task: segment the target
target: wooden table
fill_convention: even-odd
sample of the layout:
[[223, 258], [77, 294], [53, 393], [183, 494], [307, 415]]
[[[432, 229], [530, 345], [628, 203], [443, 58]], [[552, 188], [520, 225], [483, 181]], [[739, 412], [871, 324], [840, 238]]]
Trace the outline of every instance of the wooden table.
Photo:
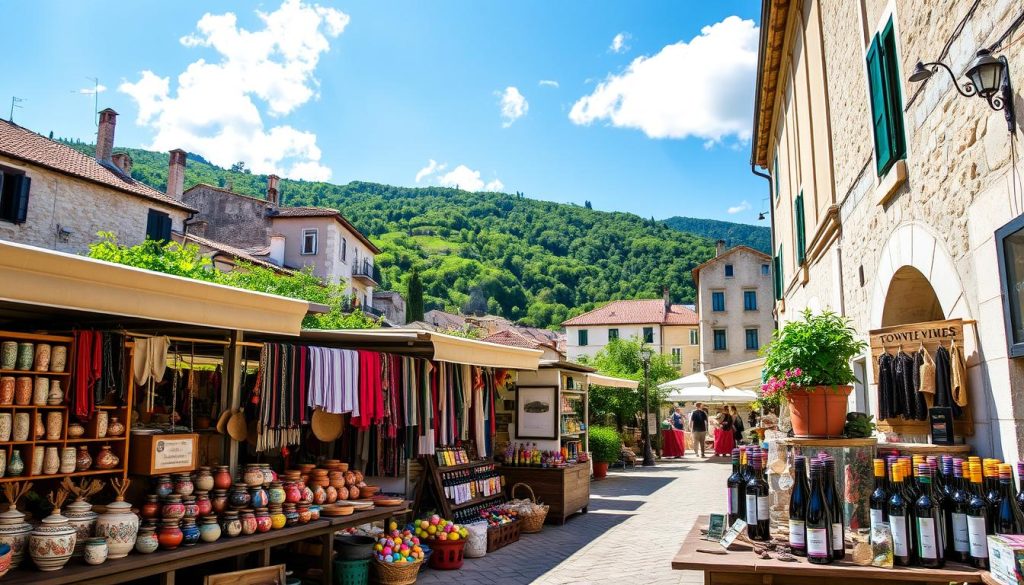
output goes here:
[[709, 517], [705, 515], [699, 518], [685, 539], [681, 548], [672, 561], [672, 569], [704, 571], [704, 584], [710, 585], [891, 585], [969, 583], [983, 583], [983, 572], [965, 565], [949, 563], [942, 569], [907, 568], [897, 567], [890, 569], [856, 565], [848, 560], [839, 561], [829, 565], [816, 565], [799, 556], [795, 562], [786, 562], [775, 559], [765, 560], [755, 555], [749, 545], [735, 542], [726, 554], [708, 554], [698, 550], [723, 550], [717, 543], [703, 540], [700, 531], [707, 528]]
[[538, 502], [550, 505], [546, 522], [563, 524], [568, 517], [578, 512], [586, 513], [589, 505], [590, 489], [590, 472], [588, 463], [584, 462], [558, 468], [501, 466], [501, 472], [506, 478], [506, 486], [509, 497], [529, 498], [529, 491], [521, 488], [512, 493], [512, 488], [518, 483], [524, 483], [532, 489]]
[[37, 571], [27, 553], [21, 568], [11, 571], [2, 580], [4, 585], [66, 585], [70, 584], [111, 585], [160, 574], [160, 585], [175, 585], [175, 570], [254, 552], [260, 552], [259, 566], [269, 566], [271, 548], [310, 538], [320, 538], [322, 546], [321, 562], [325, 585], [332, 585], [334, 533], [343, 529], [389, 518], [409, 512], [407, 505], [387, 507], [378, 507], [371, 510], [341, 517], [325, 517], [309, 523], [247, 536], [224, 537], [213, 543], [200, 542], [192, 547], [183, 547], [170, 551], [159, 550], [151, 554], [132, 553], [126, 558], [109, 560], [98, 566], [87, 565], [80, 559], [73, 559], [61, 570], [49, 572]]

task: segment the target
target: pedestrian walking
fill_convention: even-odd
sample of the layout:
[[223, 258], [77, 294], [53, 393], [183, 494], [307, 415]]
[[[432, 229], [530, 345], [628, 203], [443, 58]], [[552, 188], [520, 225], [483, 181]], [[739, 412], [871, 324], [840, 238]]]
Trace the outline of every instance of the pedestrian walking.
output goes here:
[[714, 431], [714, 451], [716, 456], [730, 456], [735, 443], [733, 422], [732, 417], [728, 412], [728, 408], [722, 408], [715, 418], [716, 427]]
[[737, 445], [742, 444], [744, 437], [744, 429], [745, 431], [743, 420], [735, 406], [729, 406], [729, 414], [731, 415], [734, 433], [734, 440]]
[[696, 456], [699, 452], [699, 457], [706, 457], [705, 450], [705, 441], [707, 432], [708, 418], [707, 413], [704, 411], [702, 403], [696, 403], [694, 411], [690, 415], [690, 421], [691, 433], [693, 440], [693, 449]]

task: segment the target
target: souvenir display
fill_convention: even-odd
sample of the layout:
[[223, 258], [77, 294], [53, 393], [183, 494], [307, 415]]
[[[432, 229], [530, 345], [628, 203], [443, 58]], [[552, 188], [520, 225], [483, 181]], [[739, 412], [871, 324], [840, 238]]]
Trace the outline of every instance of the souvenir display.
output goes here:
[[28, 549], [29, 537], [33, 526], [25, 521], [25, 514], [17, 509], [17, 505], [21, 498], [32, 489], [33, 484], [29, 482], [12, 482], [3, 484], [2, 489], [7, 500], [10, 504], [9, 510], [0, 514], [0, 544], [11, 546], [11, 567], [16, 568], [20, 565]]
[[33, 561], [41, 571], [55, 571], [63, 568], [73, 554], [77, 537], [76, 529], [69, 525], [67, 518], [61, 514], [61, 508], [69, 493], [62, 488], [55, 493], [51, 492], [48, 496], [48, 500], [52, 507], [52, 513], [33, 529], [29, 536], [29, 553]]
[[102, 537], [87, 538], [84, 544], [84, 559], [87, 564], [92, 565], [99, 565], [106, 561], [108, 557], [108, 550], [107, 539]]
[[109, 482], [117, 494], [115, 501], [107, 505], [106, 512], [99, 516], [96, 523], [95, 532], [96, 537], [106, 537], [109, 549], [109, 558], [116, 559], [126, 556], [132, 549], [136, 542], [140, 519], [131, 509], [131, 504], [123, 500], [131, 481], [114, 478]]
[[[92, 506], [87, 499], [96, 494], [103, 489], [103, 481], [96, 479], [85, 479], [79, 484], [73, 483], [70, 478], [63, 478], [62, 487], [75, 497], [74, 501], [65, 507], [64, 515], [68, 518], [68, 522], [76, 531], [76, 543], [72, 557], [81, 557], [86, 540], [92, 537], [98, 514], [92, 511]], [[106, 552], [104, 552], [104, 560], [106, 557]]]

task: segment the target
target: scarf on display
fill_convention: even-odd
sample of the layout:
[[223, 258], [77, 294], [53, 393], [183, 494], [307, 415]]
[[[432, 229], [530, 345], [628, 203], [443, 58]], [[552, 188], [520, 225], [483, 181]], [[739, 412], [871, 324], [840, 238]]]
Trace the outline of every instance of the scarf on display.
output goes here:
[[914, 385], [918, 392], [923, 394], [926, 402], [929, 407], [934, 404], [935, 388], [935, 367], [934, 362], [929, 352], [922, 346], [920, 350], [915, 354], [914, 381]]
[[350, 423], [357, 428], [364, 429], [381, 421], [384, 409], [383, 402], [383, 381], [384, 377], [382, 355], [378, 352], [363, 350], [358, 350], [358, 362], [359, 366], [358, 389], [359, 413], [352, 416]]
[[301, 440], [301, 424], [308, 424], [309, 414], [306, 397], [307, 389], [307, 366], [308, 348], [288, 344], [266, 343], [262, 349], [260, 359], [260, 380], [254, 399], [257, 403], [257, 452], [299, 444]]
[[97, 404], [102, 403], [108, 394], [113, 394], [119, 405], [125, 405], [127, 399], [126, 392], [126, 369], [125, 338], [123, 334], [115, 332], [104, 332], [96, 335], [101, 335], [101, 376], [96, 385], [95, 398]]
[[102, 376], [102, 332], [90, 330], [76, 330], [74, 334], [75, 346], [73, 386], [70, 394], [69, 403], [72, 414], [83, 421], [91, 418], [95, 410], [96, 400], [96, 387]]
[[306, 404], [311, 409], [318, 407], [327, 412], [336, 414], [351, 413], [358, 418], [359, 412], [358, 392], [359, 388], [359, 376], [358, 355], [356, 351], [310, 346], [304, 348], [309, 357], [308, 370], [308, 390]]

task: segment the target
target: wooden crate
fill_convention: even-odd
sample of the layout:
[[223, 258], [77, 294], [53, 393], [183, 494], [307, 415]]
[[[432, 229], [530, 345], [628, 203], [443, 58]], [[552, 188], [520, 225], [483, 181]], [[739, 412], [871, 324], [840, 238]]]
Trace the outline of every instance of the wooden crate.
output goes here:
[[488, 528], [487, 537], [487, 552], [490, 553], [503, 547], [518, 541], [520, 537], [520, 523], [518, 520], [507, 524], [491, 527]]
[[133, 435], [131, 439], [132, 445], [129, 462], [129, 470], [132, 474], [143, 475], [154, 475], [172, 473], [190, 472], [196, 468], [198, 453], [198, 434], [189, 434]]

